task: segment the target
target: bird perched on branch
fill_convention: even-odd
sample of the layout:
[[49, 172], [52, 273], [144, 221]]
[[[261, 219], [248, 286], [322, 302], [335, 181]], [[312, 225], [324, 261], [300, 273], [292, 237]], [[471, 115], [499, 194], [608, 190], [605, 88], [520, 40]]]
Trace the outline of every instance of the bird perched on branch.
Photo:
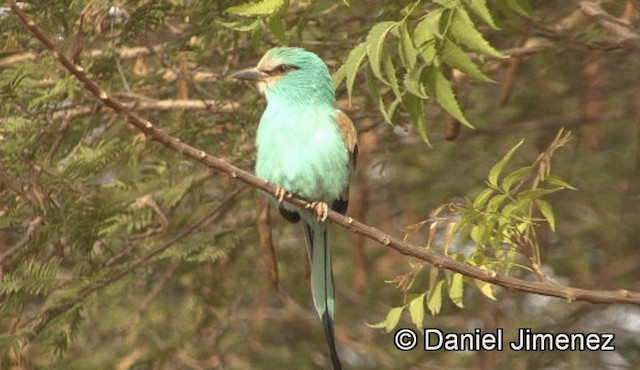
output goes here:
[[[280, 47], [269, 50], [255, 67], [237, 72], [231, 76], [237, 79], [257, 82], [259, 90], [266, 96], [267, 106], [259, 123], [256, 142], [258, 151], [256, 165], [256, 175], [279, 188], [273, 200], [284, 218], [293, 223], [302, 220], [307, 249], [311, 267], [311, 289], [315, 307], [322, 321], [334, 369], [342, 369], [336, 350], [333, 325], [334, 319], [334, 287], [329, 240], [329, 224], [325, 222], [329, 206], [334, 210], [343, 214], [347, 211], [350, 176], [355, 169], [357, 153], [357, 133], [353, 124], [347, 115], [337, 109], [333, 87], [329, 71], [325, 63], [315, 54], [300, 48]], [[281, 202], [288, 191], [312, 202], [315, 213]]]

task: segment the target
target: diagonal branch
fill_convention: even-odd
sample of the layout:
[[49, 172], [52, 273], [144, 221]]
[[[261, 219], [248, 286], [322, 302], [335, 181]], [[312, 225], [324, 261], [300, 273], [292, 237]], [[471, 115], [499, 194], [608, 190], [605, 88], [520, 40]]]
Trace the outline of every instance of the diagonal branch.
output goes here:
[[[563, 298], [572, 301], [582, 301], [594, 303], [623, 303], [640, 305], [640, 293], [624, 290], [614, 291], [592, 290], [563, 286], [547, 282], [537, 282], [499, 275], [494, 272], [461, 263], [440, 255], [429, 249], [417, 246], [387, 234], [376, 228], [329, 210], [328, 219], [353, 233], [357, 233], [406, 255], [415, 257], [436, 267], [460, 273], [466, 276], [488, 282], [502, 287], [508, 290]], [[184, 143], [156, 127], [149, 121], [141, 117], [117, 100], [112, 97], [87, 75], [83, 68], [75, 64], [64, 55], [57, 46], [23, 11], [18, 8], [13, 0], [5, 0], [20, 20], [39, 41], [50, 50], [63, 66], [79, 80], [87, 90], [151, 139], [159, 142], [170, 149], [239, 180], [255, 188], [275, 195], [276, 187], [255, 176], [201, 150]], [[310, 204], [301, 198], [288, 194], [283, 200], [301, 208], [309, 208]]]

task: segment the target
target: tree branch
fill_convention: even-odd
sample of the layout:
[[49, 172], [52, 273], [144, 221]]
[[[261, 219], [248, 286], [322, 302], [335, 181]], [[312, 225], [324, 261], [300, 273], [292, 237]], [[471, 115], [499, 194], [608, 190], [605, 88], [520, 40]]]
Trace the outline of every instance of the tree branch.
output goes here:
[[[440, 255], [429, 249], [419, 247], [389, 235], [376, 228], [329, 210], [328, 219], [352, 232], [357, 233], [406, 255], [415, 257], [436, 267], [449, 270], [503, 287], [507, 290], [532, 293], [562, 298], [572, 301], [584, 301], [594, 303], [622, 303], [640, 305], [640, 293], [624, 290], [614, 291], [592, 290], [563, 286], [547, 282], [537, 282], [499, 275], [494, 272], [461, 263]], [[126, 106], [112, 97], [94, 81], [88, 77], [83, 68], [73, 63], [59, 49], [22, 10], [18, 8], [13, 0], [5, 0], [20, 20], [39, 41], [50, 50], [60, 63], [82, 83], [84, 87], [105, 104], [122, 116], [151, 139], [159, 142], [170, 149], [239, 180], [255, 188], [275, 195], [276, 188], [263, 180], [199, 149], [183, 143], [177, 138], [172, 137], [132, 111]], [[283, 200], [301, 208], [309, 208], [310, 203], [288, 193]]]

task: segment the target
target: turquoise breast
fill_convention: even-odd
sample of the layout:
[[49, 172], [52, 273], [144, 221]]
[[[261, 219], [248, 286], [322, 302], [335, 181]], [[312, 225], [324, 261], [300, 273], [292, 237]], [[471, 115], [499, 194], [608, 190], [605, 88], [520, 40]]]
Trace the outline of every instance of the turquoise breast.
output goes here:
[[329, 203], [341, 196], [348, 185], [349, 177], [348, 152], [334, 121], [335, 108], [326, 106], [313, 108], [309, 107], [294, 109], [269, 102], [259, 124], [256, 141], [258, 152], [256, 164], [256, 172], [257, 176], [309, 200], [320, 200]]

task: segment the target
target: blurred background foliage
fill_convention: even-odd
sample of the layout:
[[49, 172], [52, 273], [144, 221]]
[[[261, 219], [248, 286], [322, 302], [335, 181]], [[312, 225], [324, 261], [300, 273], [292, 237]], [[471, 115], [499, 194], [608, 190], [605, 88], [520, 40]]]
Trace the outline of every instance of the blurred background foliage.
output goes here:
[[[555, 233], [543, 221], [550, 214], [533, 210], [540, 271], [515, 270], [514, 275], [586, 288], [639, 290], [640, 262], [640, 68], [640, 3], [636, 0], [568, 1], [517, 0], [347, 1], [101, 1], [21, 1], [20, 7], [105, 89], [171, 135], [246, 169], [253, 169], [255, 128], [265, 103], [254, 88], [226, 79], [228, 72], [255, 64], [266, 50], [275, 45], [297, 45], [318, 53], [333, 71], [340, 107], [352, 117], [360, 133], [360, 168], [351, 191], [350, 216], [421, 245], [427, 245], [435, 208], [476, 198], [491, 184], [490, 169], [523, 138], [504, 174], [534, 163], [563, 126], [574, 135], [553, 157], [553, 173], [579, 189], [549, 194], [545, 199], [553, 210]], [[5, 6], [0, 15], [0, 369], [148, 369], [312, 369], [329, 367], [323, 335], [313, 310], [308, 287], [308, 269], [300, 231], [276, 217], [267, 219], [253, 190], [151, 142], [90, 96], [25, 29]], [[423, 325], [456, 332], [504, 328], [507, 341], [523, 326], [542, 332], [615, 332], [616, 352], [400, 352], [392, 346], [392, 334], [365, 325], [383, 321], [390, 309], [403, 304], [408, 297], [391, 284], [413, 275], [413, 295], [428, 291], [439, 271], [334, 227], [334, 269], [337, 285], [337, 339], [345, 367], [366, 369], [445, 368], [464, 369], [634, 369], [640, 361], [640, 308], [628, 306], [598, 306], [494, 289], [495, 300], [488, 299], [468, 281], [461, 300], [441, 299], [438, 316], [430, 305]], [[269, 226], [277, 257], [278, 290], [269, 256]], [[411, 327], [415, 318], [405, 312], [397, 326]], [[527, 266], [522, 252], [514, 261]], [[434, 237], [432, 248], [444, 243]]]

